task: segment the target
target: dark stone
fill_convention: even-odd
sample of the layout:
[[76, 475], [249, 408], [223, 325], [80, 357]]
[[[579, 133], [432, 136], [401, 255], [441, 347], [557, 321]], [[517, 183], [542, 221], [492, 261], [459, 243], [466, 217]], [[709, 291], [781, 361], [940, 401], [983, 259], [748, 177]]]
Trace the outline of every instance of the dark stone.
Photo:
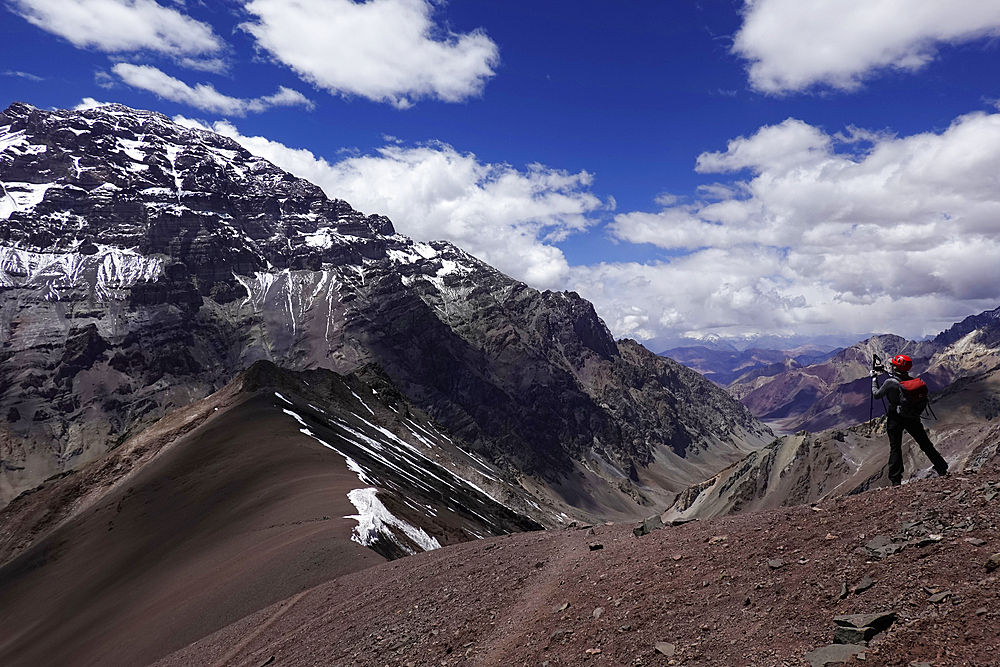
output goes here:
[[874, 637], [888, 629], [894, 622], [897, 616], [895, 612], [886, 612], [882, 613], [843, 615], [834, 617], [836, 627], [833, 640], [835, 644], [841, 644], [854, 645], [866, 643]]
[[897, 617], [896, 612], [883, 612], [879, 613], [868, 613], [862, 614], [840, 615], [833, 618], [834, 622], [837, 626], [842, 627], [863, 628], [870, 627], [874, 628], [879, 632], [886, 630], [894, 623]]
[[843, 627], [838, 626], [835, 630], [833, 640], [834, 644], [852, 644], [856, 645], [865, 644], [878, 633], [873, 628], [867, 627], [863, 628]]
[[925, 547], [930, 546], [939, 542], [942, 540], [942, 536], [938, 535], [929, 535], [916, 541], [915, 544], [916, 546], [921, 548]]
[[659, 515], [653, 515], [645, 519], [637, 526], [633, 529], [633, 533], [637, 538], [648, 534], [655, 530], [662, 528], [664, 525]]
[[870, 576], [866, 575], [855, 587], [853, 592], [856, 594], [866, 591], [875, 584]]
[[866, 651], [868, 647], [861, 645], [839, 644], [834, 644], [816, 649], [806, 654], [804, 659], [809, 662], [811, 667], [830, 667], [836, 665], [842, 665], [850, 661], [858, 654]]
[[932, 595], [928, 598], [928, 602], [933, 604], [937, 604], [942, 602], [952, 596], [952, 591], [944, 591], [939, 593]]
[[695, 518], [682, 518], [680, 519], [675, 519], [670, 521], [669, 524], [670, 526], [675, 527], [683, 525], [689, 523], [699, 521], [699, 519]]
[[886, 535], [877, 535], [865, 545], [865, 548], [873, 552], [892, 544], [892, 538]]

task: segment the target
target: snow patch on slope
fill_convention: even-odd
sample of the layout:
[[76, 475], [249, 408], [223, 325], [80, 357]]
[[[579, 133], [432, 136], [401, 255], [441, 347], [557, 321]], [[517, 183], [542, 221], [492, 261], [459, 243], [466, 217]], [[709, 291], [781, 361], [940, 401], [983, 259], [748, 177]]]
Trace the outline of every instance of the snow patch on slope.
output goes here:
[[44, 290], [43, 298], [57, 301], [65, 290], [81, 287], [88, 287], [99, 301], [116, 299], [115, 291], [132, 287], [141, 282], [154, 281], [162, 274], [164, 258], [145, 256], [135, 251], [99, 245], [93, 255], [76, 252], [39, 252], [0, 246], [0, 287], [37, 287]]
[[[395, 539], [390, 527], [400, 530], [415, 544], [425, 550], [440, 548], [440, 543], [422, 529], [411, 525], [393, 515], [377, 497], [377, 489], [370, 487], [349, 491], [348, 497], [358, 510], [358, 514], [344, 517], [357, 520], [359, 525], [352, 532], [352, 540], [364, 546], [372, 546], [381, 536], [390, 539], [409, 554], [417, 553], [407, 545]], [[315, 440], [343, 457], [348, 468], [357, 475], [363, 484], [371, 484], [375, 483], [370, 474], [366, 471], [354, 460], [321, 438], [310, 429], [303, 418], [291, 409], [283, 408], [284, 413], [294, 418], [301, 425], [300, 432]], [[401, 473], [406, 474], [404, 470], [358, 442], [354, 442], [365, 452]], [[378, 449], [383, 449], [377, 442], [352, 430], [355, 435]], [[287, 398], [275, 391], [275, 396], [284, 401], [290, 403]], [[407, 475], [414, 482], [419, 482], [415, 476]], [[348, 428], [342, 421], [341, 426]]]
[[0, 201], [0, 220], [7, 219], [15, 212], [26, 212], [31, 210], [42, 201], [46, 192], [53, 184], [36, 184], [21, 182], [0, 182], [4, 193]]
[[[439, 548], [441, 544], [423, 530], [412, 526], [392, 515], [377, 497], [377, 488], [365, 488], [350, 491], [348, 497], [358, 510], [359, 514], [346, 517], [357, 520], [359, 524], [355, 529], [351, 539], [365, 546], [373, 545], [381, 535], [392, 535], [391, 527], [400, 530], [411, 540], [426, 551]], [[417, 553], [401, 544], [399, 545], [411, 554]]]

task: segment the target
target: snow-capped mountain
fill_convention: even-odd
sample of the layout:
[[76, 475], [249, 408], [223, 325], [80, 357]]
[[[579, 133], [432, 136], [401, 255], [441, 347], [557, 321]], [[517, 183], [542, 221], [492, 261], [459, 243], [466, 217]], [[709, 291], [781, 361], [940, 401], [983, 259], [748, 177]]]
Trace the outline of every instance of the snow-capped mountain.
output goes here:
[[3, 443], [0, 498], [4, 502], [49, 476], [93, 460], [159, 416], [217, 390], [259, 358], [293, 369], [325, 368], [346, 374], [367, 363], [378, 363], [406, 395], [471, 448], [531, 490], [598, 517], [633, 516], [666, 502], [679, 490], [769, 441], [771, 434], [738, 403], [694, 373], [629, 341], [616, 342], [588, 302], [573, 293], [537, 292], [445, 242], [419, 243], [398, 234], [386, 217], [363, 214], [214, 133], [182, 127], [159, 114], [112, 105], [86, 111], [48, 111], [16, 103], [0, 115], [0, 347], [0, 437]]

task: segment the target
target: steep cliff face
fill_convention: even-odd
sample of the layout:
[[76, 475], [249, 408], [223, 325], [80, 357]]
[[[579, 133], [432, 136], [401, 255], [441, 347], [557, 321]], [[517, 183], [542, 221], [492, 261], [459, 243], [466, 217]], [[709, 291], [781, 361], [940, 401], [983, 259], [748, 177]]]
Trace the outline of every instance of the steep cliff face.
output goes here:
[[0, 503], [48, 476], [90, 461], [167, 411], [214, 392], [258, 359], [294, 369], [327, 368], [344, 374], [372, 361], [382, 367], [409, 398], [474, 448], [537, 491], [551, 493], [596, 515], [637, 513], [770, 440], [770, 434], [749, 412], [693, 373], [634, 344], [616, 342], [587, 301], [572, 293], [537, 292], [445, 242], [419, 243], [396, 233], [387, 218], [361, 213], [214, 133], [183, 128], [161, 115], [112, 105], [84, 112], [46, 111], [15, 103], [0, 116]]

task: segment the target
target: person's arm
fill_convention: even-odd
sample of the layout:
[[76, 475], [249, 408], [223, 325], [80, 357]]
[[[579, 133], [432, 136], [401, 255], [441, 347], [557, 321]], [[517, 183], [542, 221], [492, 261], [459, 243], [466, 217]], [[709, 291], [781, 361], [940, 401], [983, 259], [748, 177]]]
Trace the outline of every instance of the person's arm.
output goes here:
[[[881, 398], [890, 394], [890, 391], [894, 388], [898, 388], [898, 381], [891, 376], [887, 378], [885, 382], [879, 387], [876, 376], [872, 376], [872, 389], [874, 398]], [[895, 404], [895, 403], [890, 395], [890, 403]]]

